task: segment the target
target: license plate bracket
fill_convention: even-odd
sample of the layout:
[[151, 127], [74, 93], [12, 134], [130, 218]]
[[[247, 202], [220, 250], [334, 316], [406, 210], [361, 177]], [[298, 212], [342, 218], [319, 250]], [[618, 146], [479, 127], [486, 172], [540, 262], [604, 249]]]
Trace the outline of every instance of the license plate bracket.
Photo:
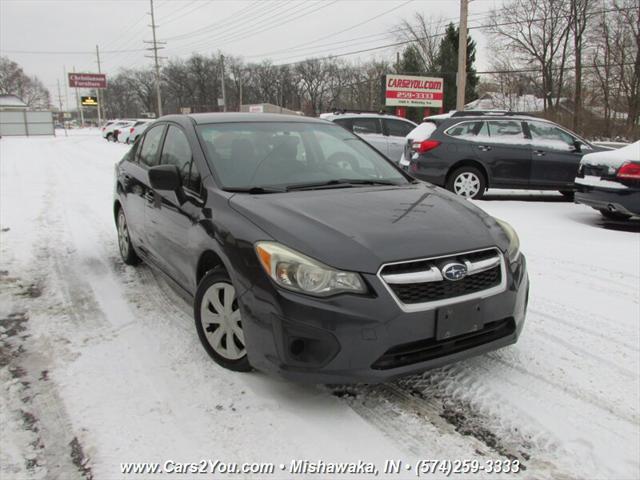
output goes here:
[[437, 310], [436, 319], [436, 341], [444, 340], [476, 331], [482, 329], [484, 325], [484, 309], [481, 301], [472, 301], [443, 307]]

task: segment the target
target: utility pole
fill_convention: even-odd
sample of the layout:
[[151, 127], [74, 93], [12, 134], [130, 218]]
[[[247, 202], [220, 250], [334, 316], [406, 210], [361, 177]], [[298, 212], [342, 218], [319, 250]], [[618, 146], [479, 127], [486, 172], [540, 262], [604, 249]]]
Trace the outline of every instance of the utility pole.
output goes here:
[[221, 69], [221, 82], [222, 90], [223, 108], [223, 112], [227, 112], [226, 90], [225, 87], [225, 74], [224, 55], [220, 55]]
[[239, 102], [238, 111], [240, 112], [242, 111], [243, 97], [243, 78], [242, 71], [239, 67], [238, 71], [239, 85]]
[[68, 136], [67, 130], [66, 128], [64, 114], [62, 98], [59, 79], [57, 81], [58, 99], [59, 103], [60, 115], [62, 115], [62, 122], [63, 128], [65, 132], [65, 136]]
[[65, 89], [65, 105], [67, 110], [70, 110], [69, 103], [68, 87], [69, 82], [66, 70], [66, 66], [63, 66], [64, 81]]
[[[84, 119], [84, 115], [81, 106], [80, 98], [79, 94], [78, 89], [79, 88], [75, 87], [76, 98], [77, 108], [80, 116], [81, 122], [81, 127], [84, 127], [85, 124]], [[75, 65], [73, 68], [73, 73], [75, 73]]]
[[468, 0], [460, 0], [460, 13], [459, 34], [458, 57], [457, 88], [456, 110], [460, 111], [464, 110], [465, 101], [466, 79], [467, 41], [467, 28], [468, 6]]
[[[98, 127], [102, 127], [102, 119], [103, 115], [101, 113], [102, 108], [102, 101], [100, 91], [99, 87], [98, 89], [97, 87], [96, 92], [98, 103], [97, 111], [98, 115]], [[101, 66], [99, 50], [99, 46], [97, 44], [96, 47], [97, 63], [98, 69], [98, 73], [101, 73]]]
[[161, 42], [157, 41], [156, 32], [157, 25], [155, 24], [154, 7], [153, 0], [150, 0], [150, 6], [151, 26], [153, 39], [152, 42], [143, 42], [154, 45], [146, 50], [153, 51], [153, 56], [145, 56], [148, 58], [153, 58], [155, 63], [156, 83], [157, 107], [159, 117], [163, 115], [162, 109], [161, 90], [161, 85], [159, 61], [160, 57], [158, 55], [158, 50], [163, 49], [165, 42]]

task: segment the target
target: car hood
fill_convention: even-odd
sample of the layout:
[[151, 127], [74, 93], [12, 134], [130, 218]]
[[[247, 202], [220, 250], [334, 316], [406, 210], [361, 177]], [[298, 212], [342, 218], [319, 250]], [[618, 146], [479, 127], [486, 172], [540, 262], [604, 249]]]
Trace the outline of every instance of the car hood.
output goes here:
[[231, 207], [249, 219], [275, 240], [302, 253], [337, 269], [372, 273], [376, 273], [383, 263], [429, 257], [496, 246], [504, 251], [508, 243], [505, 234], [491, 217], [468, 201], [439, 188], [422, 183], [398, 187], [358, 187], [257, 195], [237, 194], [230, 199]]

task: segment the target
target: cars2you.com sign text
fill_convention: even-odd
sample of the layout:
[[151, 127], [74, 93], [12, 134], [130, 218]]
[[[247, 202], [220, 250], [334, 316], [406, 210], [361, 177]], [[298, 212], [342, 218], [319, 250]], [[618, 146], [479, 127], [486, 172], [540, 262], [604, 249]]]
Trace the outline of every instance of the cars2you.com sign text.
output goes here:
[[442, 107], [443, 103], [443, 79], [439, 78], [415, 76], [388, 74], [386, 77], [386, 106]]

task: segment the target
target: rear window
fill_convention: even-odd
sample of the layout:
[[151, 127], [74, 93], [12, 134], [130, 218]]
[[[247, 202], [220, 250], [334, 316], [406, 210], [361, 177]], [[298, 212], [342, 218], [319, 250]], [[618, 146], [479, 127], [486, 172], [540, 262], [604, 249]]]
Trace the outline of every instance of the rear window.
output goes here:
[[437, 127], [436, 123], [431, 121], [425, 121], [412, 130], [412, 131], [408, 133], [407, 138], [411, 140], [418, 141], [422, 141], [428, 138], [436, 131]]

